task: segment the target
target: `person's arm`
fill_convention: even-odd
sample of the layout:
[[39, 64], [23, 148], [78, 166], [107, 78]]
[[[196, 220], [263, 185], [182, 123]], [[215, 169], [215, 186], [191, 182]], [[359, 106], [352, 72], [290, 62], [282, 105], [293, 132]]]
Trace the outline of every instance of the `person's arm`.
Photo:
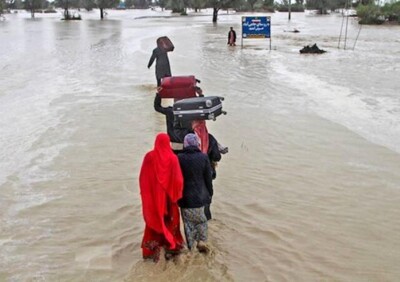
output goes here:
[[211, 134], [209, 134], [209, 146], [208, 153], [209, 159], [213, 162], [217, 162], [221, 160], [221, 154], [219, 150], [217, 141], [213, 135]]
[[170, 111], [170, 109], [162, 107], [161, 102], [161, 98], [158, 93], [156, 93], [154, 101], [154, 107], [155, 111], [156, 111], [162, 114], [167, 115], [168, 111]]
[[146, 67], [150, 68], [156, 58], [156, 55], [154, 50], [153, 49], [152, 55], [148, 63], [148, 66]]
[[211, 197], [213, 196], [213, 192], [212, 175], [212, 170], [211, 165], [209, 161], [208, 157], [205, 158], [206, 163], [204, 171], [204, 178], [207, 189]]

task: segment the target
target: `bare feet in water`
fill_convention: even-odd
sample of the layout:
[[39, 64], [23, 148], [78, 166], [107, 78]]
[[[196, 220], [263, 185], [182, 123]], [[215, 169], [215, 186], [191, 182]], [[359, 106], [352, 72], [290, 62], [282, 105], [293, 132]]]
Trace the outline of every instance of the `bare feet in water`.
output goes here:
[[197, 244], [197, 248], [199, 252], [207, 254], [210, 252], [210, 249], [208, 245], [204, 242], [203, 241], [199, 241]]

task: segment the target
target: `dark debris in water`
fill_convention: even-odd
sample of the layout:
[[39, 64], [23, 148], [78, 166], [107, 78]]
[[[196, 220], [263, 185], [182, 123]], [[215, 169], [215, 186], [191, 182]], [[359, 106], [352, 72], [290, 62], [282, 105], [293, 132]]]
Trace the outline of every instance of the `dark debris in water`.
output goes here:
[[326, 52], [326, 51], [319, 48], [316, 43], [315, 44], [311, 46], [309, 45], [303, 47], [299, 52], [302, 54], [321, 54]]

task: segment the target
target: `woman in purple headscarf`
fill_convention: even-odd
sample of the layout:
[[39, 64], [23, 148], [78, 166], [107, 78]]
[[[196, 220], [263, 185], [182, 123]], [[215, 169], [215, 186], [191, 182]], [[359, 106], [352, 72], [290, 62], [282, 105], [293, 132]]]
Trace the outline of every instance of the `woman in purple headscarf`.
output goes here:
[[213, 194], [212, 177], [212, 170], [208, 156], [200, 151], [199, 146], [200, 144], [198, 138], [195, 134], [190, 133], [185, 136], [184, 141], [184, 148], [182, 153], [178, 154], [178, 157], [184, 181], [183, 196], [178, 202], [179, 207], [180, 206], [188, 248], [191, 250], [195, 243], [197, 243], [197, 249], [201, 252], [207, 252], [210, 250], [206, 244], [208, 231], [207, 218], [204, 211], [204, 207], [211, 203], [211, 198]]

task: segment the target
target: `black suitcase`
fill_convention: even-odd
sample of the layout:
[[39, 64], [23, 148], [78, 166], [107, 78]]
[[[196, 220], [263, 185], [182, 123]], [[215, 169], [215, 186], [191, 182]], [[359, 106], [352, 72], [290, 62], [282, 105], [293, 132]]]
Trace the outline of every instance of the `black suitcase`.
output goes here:
[[222, 114], [227, 114], [222, 109], [222, 102], [223, 98], [216, 96], [209, 96], [205, 97], [200, 97], [188, 98], [180, 100], [175, 102], [173, 106], [173, 111], [175, 120], [180, 121], [203, 120], [215, 120], [218, 116]]

